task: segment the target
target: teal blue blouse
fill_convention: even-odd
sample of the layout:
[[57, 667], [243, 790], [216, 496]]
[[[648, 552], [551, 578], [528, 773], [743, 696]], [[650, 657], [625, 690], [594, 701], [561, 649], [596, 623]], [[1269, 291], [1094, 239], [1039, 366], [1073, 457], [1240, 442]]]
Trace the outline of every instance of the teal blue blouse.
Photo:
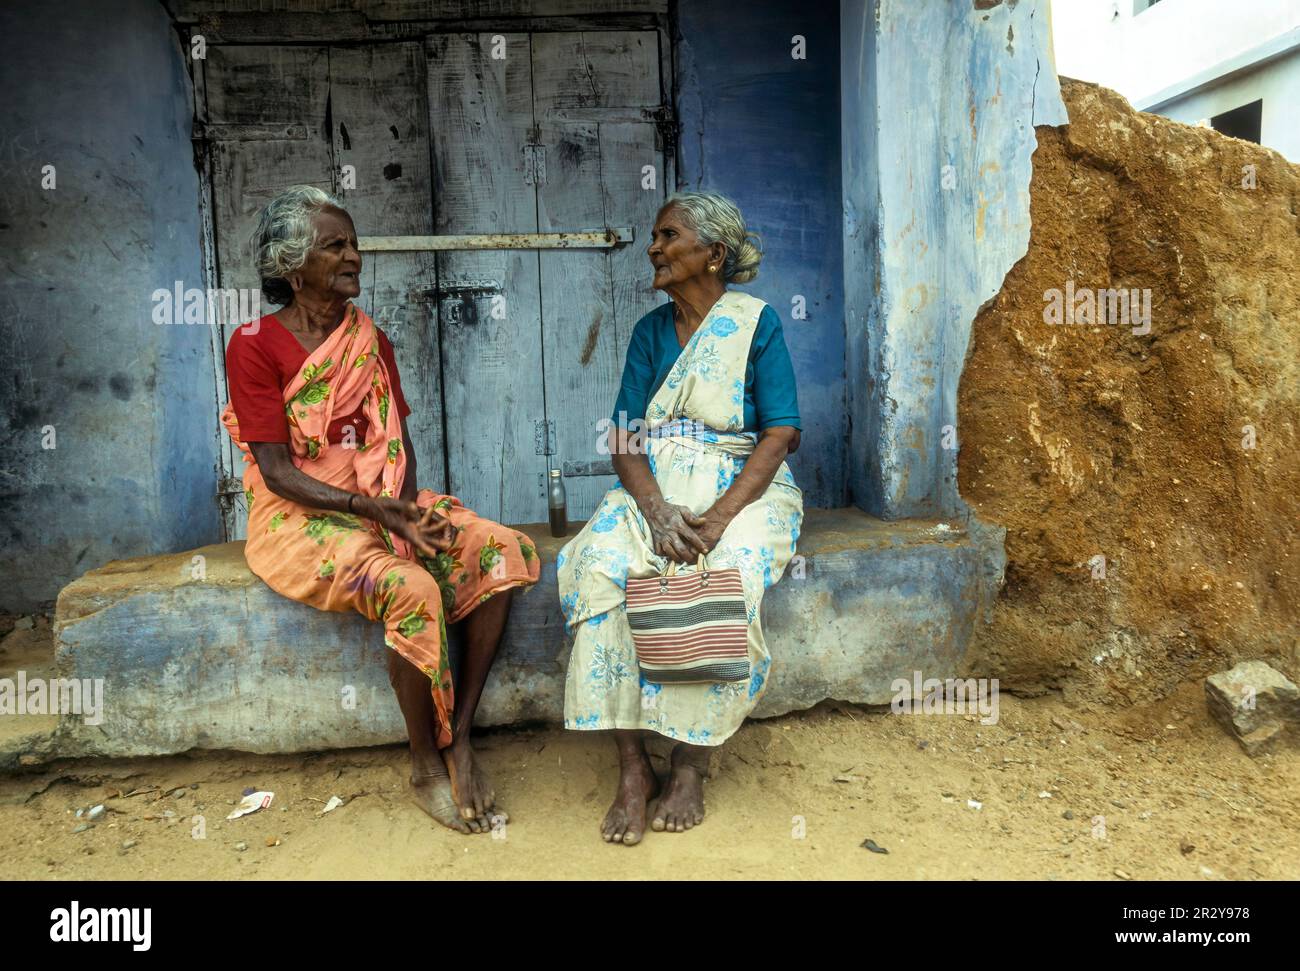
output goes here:
[[[784, 340], [780, 318], [769, 304], [762, 310], [752, 339], [746, 368], [744, 394], [744, 431], [758, 431], [775, 426], [791, 426], [801, 429], [793, 367]], [[635, 325], [628, 347], [622, 381], [612, 417], [613, 423], [625, 426], [632, 419], [644, 419], [648, 405], [683, 350], [679, 343], [673, 318], [673, 302], [668, 302], [645, 315]]]

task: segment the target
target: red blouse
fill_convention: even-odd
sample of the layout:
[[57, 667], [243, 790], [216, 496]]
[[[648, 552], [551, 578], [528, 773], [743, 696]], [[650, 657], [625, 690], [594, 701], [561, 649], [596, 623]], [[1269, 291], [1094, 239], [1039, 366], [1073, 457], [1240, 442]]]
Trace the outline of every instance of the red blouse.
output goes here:
[[[245, 442], [289, 442], [289, 428], [284, 409], [283, 391], [300, 371], [309, 354], [296, 337], [272, 314], [261, 318], [256, 328], [242, 326], [231, 336], [226, 353], [226, 370], [231, 403], [239, 426], [240, 437]], [[399, 417], [405, 418], [411, 411], [404, 398], [392, 346], [386, 335], [376, 326], [380, 354], [388, 369], [392, 395]], [[327, 441], [334, 444], [343, 440], [345, 425], [354, 426], [356, 442], [364, 442], [368, 431], [368, 418], [359, 410], [350, 416], [335, 416], [327, 431]]]

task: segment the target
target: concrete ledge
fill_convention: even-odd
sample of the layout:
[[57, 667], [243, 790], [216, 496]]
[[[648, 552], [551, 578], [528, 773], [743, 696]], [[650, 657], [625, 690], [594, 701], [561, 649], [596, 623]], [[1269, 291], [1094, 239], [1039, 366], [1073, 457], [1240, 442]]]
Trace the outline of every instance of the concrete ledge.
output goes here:
[[[83, 576], [60, 592], [56, 614], [56, 662], [62, 678], [104, 678], [104, 713], [99, 726], [65, 714], [58, 733], [60, 755], [153, 755], [204, 748], [283, 753], [401, 742], [406, 731], [388, 682], [381, 628], [356, 615], [321, 612], [277, 596], [247, 569], [239, 542], [178, 554], [118, 561]], [[805, 559], [802, 580], [791, 571], [764, 599], [764, 626], [775, 659], [770, 686], [755, 716], [769, 716], [806, 708], [828, 698], [865, 703], [888, 703], [892, 679], [917, 671], [940, 678], [956, 675], [990, 580], [990, 562], [1000, 574], [1001, 551], [956, 525], [915, 521], [883, 523], [854, 509], [809, 510], [798, 551]], [[554, 556], [561, 545], [540, 525], [518, 527], [533, 536], [544, 559], [541, 581], [514, 602], [507, 638], [479, 708], [480, 725], [561, 721], [567, 648], [558, 601]], [[202, 556], [203, 578], [195, 578], [195, 556]]]

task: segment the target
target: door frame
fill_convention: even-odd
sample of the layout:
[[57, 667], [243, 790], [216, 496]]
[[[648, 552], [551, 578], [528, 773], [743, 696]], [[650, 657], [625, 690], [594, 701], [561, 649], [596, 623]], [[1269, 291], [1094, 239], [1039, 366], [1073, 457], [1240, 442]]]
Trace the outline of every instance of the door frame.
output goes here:
[[[666, 196], [676, 191], [680, 143], [677, 116], [675, 17], [666, 3], [660, 13], [589, 13], [559, 16], [477, 17], [368, 24], [349, 16], [299, 17], [282, 14], [241, 14], [208, 21], [174, 24], [184, 53], [190, 54], [194, 37], [202, 35], [208, 46], [280, 46], [303, 43], [348, 47], [407, 42], [438, 33], [555, 32], [625, 30], [653, 30], [658, 34], [661, 102], [670, 111], [659, 127], [665, 138], [663, 183]], [[205, 58], [184, 57], [191, 82], [193, 120], [191, 138], [199, 186], [200, 247], [204, 292], [220, 288], [216, 233], [212, 141], [207, 134], [208, 116]], [[220, 510], [224, 542], [241, 538], [235, 496], [242, 495], [242, 456], [218, 423], [216, 428], [218, 465], [214, 470], [214, 491]], [[220, 411], [229, 399], [224, 363], [225, 347], [220, 327], [211, 329], [214, 407]], [[428, 143], [431, 170], [434, 163], [432, 135]], [[436, 216], [437, 200], [430, 194], [431, 215]], [[618, 6], [618, 0], [609, 0], [609, 6]], [[434, 289], [440, 284], [435, 271]], [[337, 166], [333, 171], [337, 190]]]

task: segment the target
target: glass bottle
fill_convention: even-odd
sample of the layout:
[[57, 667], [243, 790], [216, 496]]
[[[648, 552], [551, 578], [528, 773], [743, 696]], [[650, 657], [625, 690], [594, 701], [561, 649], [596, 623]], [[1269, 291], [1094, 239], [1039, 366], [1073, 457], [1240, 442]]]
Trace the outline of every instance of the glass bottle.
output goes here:
[[567, 535], [567, 506], [566, 493], [561, 470], [554, 469], [549, 471], [548, 508], [551, 536], [556, 537], [562, 537]]

